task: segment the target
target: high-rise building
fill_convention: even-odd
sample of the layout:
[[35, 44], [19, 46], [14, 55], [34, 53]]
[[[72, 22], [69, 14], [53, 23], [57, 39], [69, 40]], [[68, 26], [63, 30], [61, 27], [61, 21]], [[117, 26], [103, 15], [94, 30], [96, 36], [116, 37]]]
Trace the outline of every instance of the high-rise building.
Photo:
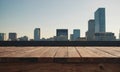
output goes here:
[[88, 22], [88, 31], [92, 33], [95, 33], [95, 20], [94, 19], [90, 19]]
[[104, 28], [106, 27], [105, 22], [105, 8], [99, 8], [95, 13], [95, 32], [105, 32], [106, 29]]
[[7, 40], [12, 41], [17, 41], [17, 33], [9, 33], [9, 39]]
[[88, 41], [90, 41], [94, 40], [95, 28], [95, 20], [94, 19], [90, 19], [88, 22], [88, 30], [86, 36]]
[[119, 41], [120, 39], [120, 29], [119, 31]]
[[0, 33], [0, 41], [5, 41], [6, 39], [6, 34], [4, 33]]
[[80, 29], [74, 29], [73, 32], [73, 40], [78, 40], [76, 39], [80, 38]]
[[35, 28], [34, 33], [34, 41], [39, 41], [40, 39], [40, 28]]
[[73, 34], [70, 34], [70, 41], [73, 41]]
[[67, 41], [68, 39], [68, 29], [57, 29], [56, 32], [56, 39], [54, 40], [61, 41]]

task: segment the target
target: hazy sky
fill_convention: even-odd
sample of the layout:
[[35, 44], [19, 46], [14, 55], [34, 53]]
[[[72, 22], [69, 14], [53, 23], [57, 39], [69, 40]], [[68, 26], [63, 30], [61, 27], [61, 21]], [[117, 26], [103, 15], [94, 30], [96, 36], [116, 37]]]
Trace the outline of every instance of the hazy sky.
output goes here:
[[94, 12], [100, 7], [105, 7], [106, 9], [106, 31], [109, 32], [114, 32], [117, 37], [118, 37], [119, 30], [120, 26], [120, 0], [0, 0], [0, 32], [3, 32], [8, 34], [10, 32], [14, 32], [18, 33], [18, 37], [20, 37], [26, 35], [30, 38], [33, 38], [33, 32], [35, 28], [41, 28], [41, 37], [45, 37], [46, 38], [51, 37], [56, 35], [56, 29], [59, 28], [64, 28], [69, 29], [69, 34], [73, 33], [73, 29], [77, 29], [76, 28], [81, 30], [81, 36], [84, 37], [86, 32], [88, 28], [88, 20], [94, 18]]

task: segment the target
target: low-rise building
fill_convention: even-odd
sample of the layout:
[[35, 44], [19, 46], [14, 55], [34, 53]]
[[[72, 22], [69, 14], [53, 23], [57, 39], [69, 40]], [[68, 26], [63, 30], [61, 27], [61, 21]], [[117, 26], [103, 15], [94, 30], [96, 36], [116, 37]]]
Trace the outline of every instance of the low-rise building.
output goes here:
[[100, 33], [95, 33], [95, 37], [94, 35], [95, 41], [115, 41], [116, 40], [116, 36], [115, 38], [114, 33], [110, 32], [98, 32]]
[[28, 41], [28, 37], [27, 36], [24, 36], [17, 39], [20, 41]]

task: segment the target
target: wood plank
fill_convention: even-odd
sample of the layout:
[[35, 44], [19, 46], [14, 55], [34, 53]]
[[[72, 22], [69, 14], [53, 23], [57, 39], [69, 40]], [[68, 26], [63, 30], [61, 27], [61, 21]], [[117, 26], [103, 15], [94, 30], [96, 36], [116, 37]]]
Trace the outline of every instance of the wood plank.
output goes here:
[[92, 51], [87, 49], [87, 47], [76, 47], [76, 48], [82, 57], [101, 57], [101, 56], [97, 54]]
[[[19, 55], [19, 51], [16, 55], [16, 57], [34, 57], [36, 56], [32, 56], [38, 51], [41, 50], [41, 47], [37, 48], [39, 47], [35, 48], [37, 47], [33, 48], [35, 47], [32, 48], [22, 52], [25, 52], [20, 54]], [[15, 57], [15, 56], [14, 55], [14, 57]]]
[[[46, 50], [40, 54], [40, 57], [54, 57], [58, 49], [58, 47], [47, 47], [47, 50]], [[45, 47], [44, 49], [46, 49]]]
[[76, 48], [79, 53], [81, 57], [90, 57], [92, 56], [88, 53], [89, 52], [85, 50], [85, 47], [76, 47]]
[[116, 52], [119, 53], [118, 55], [120, 55], [120, 50], [120, 48], [118, 47], [113, 47], [115, 48], [111, 48]]
[[2, 52], [0, 52], [0, 56], [3, 57], [53, 57], [55, 53], [58, 48], [54, 47], [55, 48], [47, 47], [29, 47], [31, 48], [23, 47], [22, 48], [16, 47], [15, 48], [13, 47], [11, 48], [6, 48], [2, 49]]
[[100, 56], [101, 57], [116, 57], [116, 56], [105, 52], [97, 49], [98, 48], [93, 47], [95, 48], [91, 47], [87, 47], [87, 49]]
[[0, 57], [3, 57], [9, 54], [10, 53], [15, 51], [15, 49], [13, 48], [7, 48], [3, 47], [5, 48], [0, 48]]
[[[35, 47], [21, 47], [23, 48], [19, 47], [13, 47], [11, 48], [6, 48], [4, 49], [8, 52], [6, 53], [5, 51], [3, 55], [3, 53], [1, 54], [5, 57], [25, 57], [26, 55], [27, 54], [31, 54], [32, 55], [31, 51], [32, 53], [32, 51], [35, 52], [33, 51], [40, 49], [37, 47], [33, 48]], [[14, 51], [11, 51], [12, 50]], [[30, 56], [31, 55], [29, 55], [29, 56]]]
[[98, 49], [105, 52], [115, 56], [118, 57], [120, 57], [120, 52], [115, 50], [115, 49], [110, 47], [106, 47], [102, 48], [98, 47], [96, 48]]
[[55, 54], [58, 48], [50, 47], [40, 47], [38, 48], [37, 49], [37, 50], [29, 52], [23, 55], [25, 57], [43, 57], [41, 58], [46, 57], [54, 57]]
[[120, 47], [104, 47], [107, 49], [111, 49], [116, 52], [119, 53], [120, 53]]
[[29, 52], [23, 55], [23, 57], [42, 57], [40, 55], [48, 50], [50, 48], [41, 47], [36, 48], [39, 50], [34, 50], [33, 52]]
[[73, 57], [77, 58], [80, 57], [80, 56], [75, 47], [68, 47], [68, 57], [71, 58], [75, 58]]
[[[20, 53], [24, 53], [24, 51], [28, 49], [25, 48], [15, 47], [11, 47], [7, 48], [3, 48], [0, 53], [0, 57], [4, 57], [2, 56], [9, 57], [11, 54], [11, 57], [14, 53], [15, 54], [19, 52]], [[29, 47], [29, 49], [30, 49], [30, 48]]]
[[61, 63], [0, 63], [0, 71], [3, 72], [120, 72], [120, 64], [116, 64], [112, 63], [113, 64], [99, 63], [100, 64], [92, 63], [94, 64], [88, 63], [69, 63], [71, 64], [63, 63], [59, 64]]
[[42, 57], [40, 58], [45, 57], [51, 57], [55, 58], [53, 57], [58, 58], [56, 57], [60, 58], [58, 57], [62, 58], [60, 57], [64, 58], [62, 57], [67, 58], [77, 57], [79, 58], [80, 56], [85, 57], [120, 57], [120, 47], [75, 47], [77, 48], [73, 47], [0, 47], [0, 57]]
[[40, 47], [36, 48], [35, 46], [34, 48], [38, 49], [33, 51], [32, 51], [23, 55], [23, 57], [40, 57], [41, 53], [45, 52], [48, 48]]
[[67, 58], [68, 56], [68, 48], [66, 47], [59, 47], [59, 48], [54, 57], [57, 58]]

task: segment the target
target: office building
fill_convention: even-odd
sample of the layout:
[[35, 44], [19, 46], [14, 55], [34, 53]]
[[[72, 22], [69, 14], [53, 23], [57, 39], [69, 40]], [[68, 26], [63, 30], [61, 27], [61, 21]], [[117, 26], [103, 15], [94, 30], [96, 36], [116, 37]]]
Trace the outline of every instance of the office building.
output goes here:
[[103, 33], [95, 33], [95, 41], [115, 41], [116, 40], [116, 36], [115, 38], [114, 33], [110, 32], [105, 32]]
[[73, 32], [73, 39], [74, 41], [80, 38], [80, 29], [74, 29]]
[[67, 41], [68, 39], [68, 29], [57, 29], [56, 32], [56, 39], [54, 40], [59, 41]]
[[56, 32], [56, 36], [62, 36], [60, 35], [68, 36], [68, 29], [57, 29]]
[[9, 39], [7, 40], [12, 41], [17, 41], [17, 33], [9, 33]]
[[94, 39], [95, 27], [95, 20], [94, 19], [90, 19], [88, 22], [88, 31], [86, 33], [86, 37], [88, 41], [93, 41]]
[[70, 41], [73, 41], [73, 34], [70, 34]]
[[40, 28], [35, 28], [34, 33], [34, 41], [40, 41]]
[[119, 31], [119, 41], [120, 39], [120, 29]]
[[5, 41], [6, 39], [6, 34], [4, 33], [0, 33], [0, 41]]
[[105, 8], [99, 8], [95, 13], [95, 32], [105, 32], [106, 29], [104, 28], [106, 27], [105, 22]]

